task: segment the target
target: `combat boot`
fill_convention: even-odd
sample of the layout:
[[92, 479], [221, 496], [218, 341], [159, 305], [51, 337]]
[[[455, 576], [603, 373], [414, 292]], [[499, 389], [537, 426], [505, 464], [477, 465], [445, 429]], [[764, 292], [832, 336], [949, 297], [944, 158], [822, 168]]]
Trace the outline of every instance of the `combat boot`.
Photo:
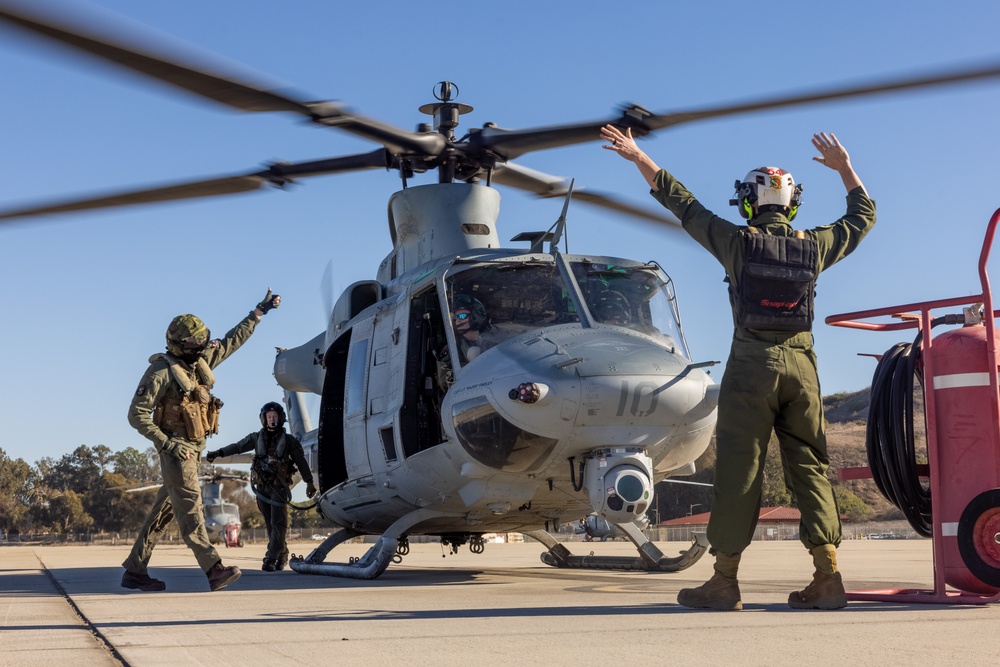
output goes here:
[[678, 592], [677, 603], [687, 607], [728, 611], [742, 609], [741, 595], [738, 584], [737, 576], [740, 554], [733, 556], [716, 552], [715, 574], [707, 582], [696, 588], [682, 589]]
[[121, 581], [121, 586], [128, 589], [147, 591], [163, 591], [166, 587], [163, 581], [150, 577], [147, 573], [139, 574], [126, 570]]
[[846, 592], [842, 580], [841, 574], [837, 571], [836, 548], [832, 545], [821, 545], [810, 550], [816, 567], [812, 582], [805, 589], [791, 593], [788, 599], [789, 606], [796, 609], [817, 609], [828, 610], [844, 608], [847, 604]]
[[264, 559], [261, 569], [266, 572], [275, 572], [278, 568], [275, 561], [270, 559]]
[[225, 566], [219, 561], [206, 573], [210, 587], [213, 592], [222, 590], [235, 581], [241, 576], [241, 570], [236, 566]]

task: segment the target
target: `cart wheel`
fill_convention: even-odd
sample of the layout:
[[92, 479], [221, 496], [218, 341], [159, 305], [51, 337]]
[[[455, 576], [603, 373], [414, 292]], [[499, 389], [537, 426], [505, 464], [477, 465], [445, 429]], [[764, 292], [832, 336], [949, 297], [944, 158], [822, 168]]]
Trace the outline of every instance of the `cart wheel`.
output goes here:
[[967, 505], [960, 518], [957, 537], [960, 554], [966, 566], [974, 576], [987, 585], [1000, 588], [1000, 489], [992, 489], [979, 494]]

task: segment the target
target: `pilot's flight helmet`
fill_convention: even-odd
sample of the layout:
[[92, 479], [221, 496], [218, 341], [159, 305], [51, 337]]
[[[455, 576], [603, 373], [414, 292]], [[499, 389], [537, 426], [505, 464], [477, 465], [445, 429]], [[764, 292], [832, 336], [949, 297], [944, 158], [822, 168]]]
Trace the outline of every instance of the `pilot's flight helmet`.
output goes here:
[[756, 204], [759, 212], [776, 211], [785, 212], [789, 221], [794, 219], [801, 201], [802, 185], [796, 185], [791, 174], [776, 167], [762, 167], [749, 172], [743, 180], [735, 182], [736, 194], [729, 204], [737, 206], [741, 217], [751, 220], [754, 216], [752, 206]]
[[452, 303], [452, 314], [459, 310], [469, 310], [472, 320], [471, 327], [477, 330], [481, 330], [485, 323], [487, 318], [487, 314], [485, 306], [477, 299], [465, 294], [458, 294], [454, 296]]
[[172, 320], [166, 332], [166, 345], [168, 352], [176, 356], [183, 356], [200, 353], [207, 347], [210, 339], [210, 331], [201, 319], [191, 314], [184, 314], [176, 317]]
[[263, 427], [267, 428], [266, 417], [266, 413], [271, 411], [278, 413], [278, 423], [276, 429], [282, 429], [286, 421], [286, 416], [283, 406], [277, 402], [268, 402], [263, 405], [260, 411], [260, 420]]

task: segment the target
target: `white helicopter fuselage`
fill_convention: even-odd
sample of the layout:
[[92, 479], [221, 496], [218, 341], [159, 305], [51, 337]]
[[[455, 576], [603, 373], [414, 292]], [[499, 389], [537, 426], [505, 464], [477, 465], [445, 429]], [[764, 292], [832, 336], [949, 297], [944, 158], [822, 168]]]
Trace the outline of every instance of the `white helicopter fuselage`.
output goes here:
[[[499, 249], [493, 226], [499, 198], [491, 188], [455, 184], [417, 187], [397, 194], [390, 206], [395, 248], [380, 272], [380, 280], [355, 283], [338, 300], [327, 331], [300, 348], [279, 352], [274, 375], [288, 392], [312, 391], [322, 396], [319, 430], [303, 438], [321, 487], [320, 512], [334, 523], [361, 533], [381, 534], [402, 517], [426, 509], [407, 533], [445, 534], [548, 529], [594, 511], [615, 523], [640, 518], [652, 501], [652, 487], [667, 476], [694, 472], [693, 461], [706, 450], [714, 428], [718, 386], [688, 354], [670, 281], [657, 266], [615, 258]], [[453, 328], [456, 298], [475, 305], [479, 338], [473, 350]], [[446, 206], [440, 217], [420, 212], [425, 201]], [[463, 249], [453, 236], [456, 229], [471, 243]]]

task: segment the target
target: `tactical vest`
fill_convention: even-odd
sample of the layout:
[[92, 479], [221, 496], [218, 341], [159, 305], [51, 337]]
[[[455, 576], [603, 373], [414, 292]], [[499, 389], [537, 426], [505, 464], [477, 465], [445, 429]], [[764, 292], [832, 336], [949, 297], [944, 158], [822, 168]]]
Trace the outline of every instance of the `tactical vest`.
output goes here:
[[813, 321], [815, 284], [818, 273], [818, 247], [816, 242], [799, 231], [793, 236], [781, 236], [762, 233], [751, 226], [746, 235], [746, 251], [742, 276], [735, 295], [736, 322], [739, 327], [773, 331], [804, 332], [810, 330]]
[[210, 437], [218, 432], [219, 412], [223, 403], [209, 392], [215, 383], [215, 378], [207, 362], [200, 357], [195, 364], [193, 372], [188, 370], [179, 360], [166, 352], [152, 356], [150, 363], [161, 358], [167, 363], [171, 377], [179, 389], [178, 395], [168, 391], [161, 403], [154, 407], [152, 418], [155, 424], [170, 437], [182, 436], [195, 441], [206, 437]]

